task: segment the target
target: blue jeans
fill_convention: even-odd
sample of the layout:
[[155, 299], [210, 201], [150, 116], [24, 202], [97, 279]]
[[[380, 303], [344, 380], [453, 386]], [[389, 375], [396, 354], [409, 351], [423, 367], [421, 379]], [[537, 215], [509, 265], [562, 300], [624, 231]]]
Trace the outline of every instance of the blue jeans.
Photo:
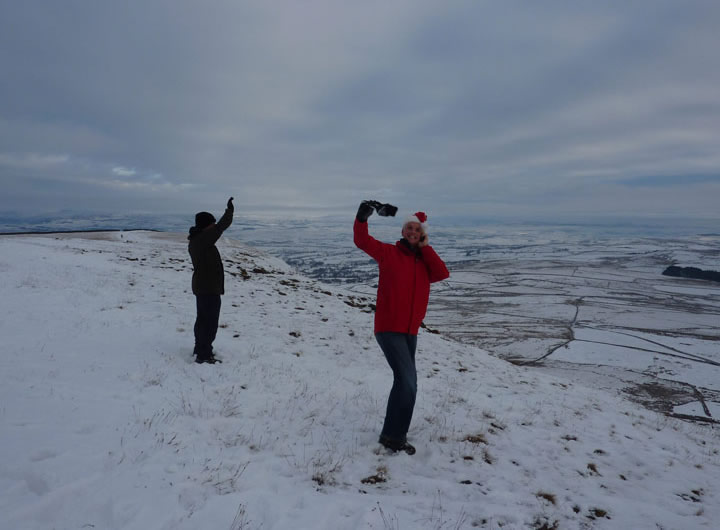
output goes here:
[[221, 296], [209, 294], [196, 295], [196, 301], [197, 315], [194, 327], [195, 344], [194, 353], [199, 360], [205, 360], [211, 358], [213, 349], [212, 344], [215, 339], [217, 333], [221, 303]]
[[415, 360], [415, 354], [417, 342], [417, 336], [403, 333], [389, 332], [381, 332], [375, 334], [376, 339], [382, 350], [393, 373], [394, 379], [393, 384], [388, 400], [386, 414], [381, 436], [394, 441], [405, 442], [411, 421], [417, 393], [417, 378]]

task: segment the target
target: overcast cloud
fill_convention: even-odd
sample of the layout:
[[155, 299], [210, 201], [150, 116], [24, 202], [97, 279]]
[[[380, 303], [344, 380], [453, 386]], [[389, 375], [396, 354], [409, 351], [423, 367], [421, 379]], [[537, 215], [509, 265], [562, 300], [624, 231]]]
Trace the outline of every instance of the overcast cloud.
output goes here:
[[489, 216], [568, 216], [585, 214], [719, 217], [720, 185], [720, 1], [647, 0], [630, 2], [550, 1], [229, 1], [0, 0], [0, 212], [44, 213], [62, 209], [104, 212], [147, 212], [220, 211], [227, 197], [234, 194], [238, 212], [275, 212], [281, 215], [353, 212], [363, 198], [375, 198], [441, 215], [453, 213]]

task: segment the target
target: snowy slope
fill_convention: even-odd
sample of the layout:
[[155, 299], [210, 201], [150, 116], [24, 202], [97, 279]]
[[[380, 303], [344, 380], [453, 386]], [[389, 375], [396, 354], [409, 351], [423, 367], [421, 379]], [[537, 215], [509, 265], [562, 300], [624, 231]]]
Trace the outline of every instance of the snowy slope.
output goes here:
[[216, 348], [223, 365], [196, 365], [191, 359], [194, 299], [189, 289], [191, 273], [184, 235], [143, 232], [0, 237], [2, 367], [0, 380], [0, 529], [267, 529], [654, 528], [675, 529], [714, 528], [720, 517], [720, 460], [717, 428], [671, 420], [608, 394], [506, 363], [478, 349], [421, 331], [418, 350], [419, 394], [410, 439], [419, 449], [415, 456], [387, 454], [376, 442], [392, 377], [373, 338], [369, 299], [301, 277], [282, 262], [226, 238], [219, 243], [226, 267], [226, 287]]

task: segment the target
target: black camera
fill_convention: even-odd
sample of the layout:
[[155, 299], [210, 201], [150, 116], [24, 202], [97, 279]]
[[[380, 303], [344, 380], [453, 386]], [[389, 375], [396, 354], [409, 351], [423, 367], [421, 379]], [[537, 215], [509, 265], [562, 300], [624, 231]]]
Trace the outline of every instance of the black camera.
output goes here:
[[365, 202], [373, 207], [379, 216], [392, 216], [394, 217], [397, 212], [398, 208], [393, 205], [385, 203], [381, 203], [378, 201], [370, 200]]

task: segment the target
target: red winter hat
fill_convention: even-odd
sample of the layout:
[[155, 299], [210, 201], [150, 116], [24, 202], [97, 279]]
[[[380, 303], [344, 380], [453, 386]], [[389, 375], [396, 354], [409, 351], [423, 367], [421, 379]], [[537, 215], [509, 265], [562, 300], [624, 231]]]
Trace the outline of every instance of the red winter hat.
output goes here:
[[424, 212], [420, 211], [406, 217], [404, 221], [403, 227], [409, 223], [414, 222], [419, 223], [426, 234], [428, 231], [427, 216]]

